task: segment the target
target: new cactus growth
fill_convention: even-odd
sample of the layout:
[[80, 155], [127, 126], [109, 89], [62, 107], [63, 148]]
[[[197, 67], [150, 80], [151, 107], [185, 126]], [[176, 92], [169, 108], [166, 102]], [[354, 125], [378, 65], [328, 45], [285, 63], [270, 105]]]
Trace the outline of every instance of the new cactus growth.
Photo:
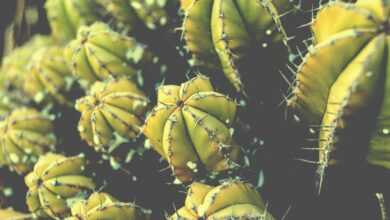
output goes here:
[[[298, 110], [307, 121], [313, 124], [320, 124], [319, 143], [318, 142], [320, 183], [322, 183], [324, 169], [329, 165], [337, 163], [343, 160], [338, 153], [347, 146], [350, 141], [357, 138], [356, 129], [365, 129], [365, 133], [357, 135], [359, 138], [364, 137], [370, 140], [366, 158], [369, 163], [381, 166], [390, 169], [390, 149], [387, 144], [389, 140], [389, 97], [389, 64], [387, 59], [389, 38], [389, 18], [390, 2], [381, 0], [358, 0], [357, 3], [330, 2], [322, 7], [312, 24], [314, 39], [314, 45], [309, 48], [309, 52], [298, 69], [295, 88], [293, 90], [293, 98], [289, 100], [289, 105]], [[356, 127], [359, 119], [370, 122]], [[335, 60], [334, 54], [338, 54]]]
[[249, 51], [256, 47], [259, 51], [267, 47], [271, 44], [282, 44], [287, 38], [286, 34], [282, 26], [279, 18], [280, 14], [286, 12], [291, 6], [291, 1], [273, 1], [269, 0], [265, 1], [231, 0], [182, 0], [181, 2], [185, 15], [182, 27], [182, 36], [186, 42], [187, 49], [191, 52], [195, 61], [195, 65], [216, 68], [221, 68], [228, 79], [238, 91], [242, 92], [243, 86], [240, 69], [241, 62], [249, 56]]
[[46, 47], [39, 50], [33, 55], [30, 61], [27, 74], [25, 74], [24, 87], [24, 91], [34, 100], [39, 103], [42, 102], [48, 102], [53, 100], [63, 105], [66, 104], [70, 104], [72, 100], [68, 100], [66, 96], [69, 91], [71, 90], [74, 79], [63, 56], [63, 48], [55, 46], [50, 47]]
[[92, 23], [98, 19], [96, 11], [96, 6], [94, 0], [46, 0], [45, 7], [47, 12], [48, 18], [52, 32], [53, 37], [60, 43], [65, 43], [72, 39], [76, 36], [78, 28], [83, 25], [87, 25]]
[[134, 139], [139, 135], [143, 120], [144, 114], [148, 104], [148, 99], [144, 94], [133, 82], [126, 78], [112, 79], [103, 82], [96, 82], [91, 88], [88, 95], [76, 101], [76, 109], [82, 114], [79, 122], [78, 129], [82, 139], [86, 141], [89, 145], [94, 147], [98, 151], [105, 151], [114, 144], [116, 138], [115, 134], [127, 139]]
[[34, 165], [34, 170], [25, 177], [25, 182], [29, 189], [26, 199], [29, 210], [37, 216], [42, 217], [48, 216], [54, 219], [62, 219], [70, 215], [70, 207], [75, 200], [86, 198], [87, 194], [95, 189], [95, 185], [91, 178], [85, 176], [84, 174], [86, 163], [84, 156], [67, 157], [57, 154], [49, 153], [39, 158], [38, 162]]
[[239, 147], [234, 143], [230, 128], [235, 118], [237, 105], [233, 100], [222, 94], [215, 92], [210, 80], [204, 76], [200, 75], [179, 86], [173, 85], [161, 86], [158, 90], [158, 104], [147, 117], [144, 128], [144, 133], [148, 138], [156, 151], [168, 160], [175, 176], [183, 182], [191, 181], [195, 172], [204, 166], [209, 171], [222, 171], [232, 168], [239, 155]]
[[72, 217], [66, 218], [66, 220], [97, 220], [101, 219], [110, 220], [150, 220], [150, 210], [145, 210], [138, 206], [132, 203], [126, 203], [118, 201], [117, 199], [106, 193], [93, 193], [87, 200], [79, 202], [72, 206]]
[[20, 108], [13, 111], [10, 115], [0, 122], [0, 145], [1, 149], [0, 154], [0, 163], [10, 167], [10, 169], [14, 170], [18, 173], [27, 173], [38, 159], [38, 157], [48, 151], [53, 149], [56, 142], [54, 137], [52, 120], [50, 117], [46, 116], [34, 109], [28, 108]]
[[89, 85], [98, 80], [103, 80], [112, 77], [119, 77], [123, 76], [132, 77], [136, 75], [136, 73], [141, 71], [141, 67], [151, 61], [151, 54], [146, 50], [145, 45], [138, 43], [132, 38], [120, 34], [110, 29], [108, 25], [99, 22], [89, 26], [84, 26], [80, 28], [76, 39], [70, 42], [65, 52], [66, 59], [71, 66], [73, 73], [81, 80], [84, 85]]
[[229, 180], [220, 185], [215, 187], [196, 182], [191, 185], [188, 191], [184, 207], [181, 208], [168, 219], [173, 220], [190, 220], [205, 219], [209, 220], [230, 219], [251, 219], [274, 220], [273, 216], [267, 211], [266, 206], [264, 202], [259, 194], [252, 185], [238, 180]]

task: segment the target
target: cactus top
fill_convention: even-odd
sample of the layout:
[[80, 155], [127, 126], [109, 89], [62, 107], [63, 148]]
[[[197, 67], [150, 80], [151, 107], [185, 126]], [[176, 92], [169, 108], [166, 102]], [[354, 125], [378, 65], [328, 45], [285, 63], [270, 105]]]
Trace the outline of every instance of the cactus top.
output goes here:
[[188, 181], [192, 179], [192, 174], [198, 170], [197, 165], [204, 166], [209, 171], [221, 171], [231, 168], [239, 153], [239, 148], [232, 139], [230, 128], [236, 114], [236, 103], [228, 97], [222, 94], [215, 92], [208, 78], [204, 76], [200, 75], [179, 86], [173, 85], [167, 85], [163, 86], [158, 89], [158, 104], [147, 117], [144, 128], [144, 133], [149, 139], [155, 150], [168, 160], [177, 178], [182, 181]]
[[271, 214], [269, 214], [263, 201], [258, 192], [249, 184], [236, 180], [229, 180], [218, 186], [214, 187], [196, 182], [191, 185], [188, 191], [185, 201], [185, 206], [181, 208], [168, 219], [173, 220], [179, 220], [183, 219], [187, 220], [206, 219], [214, 220], [223, 219], [255, 219], [274, 220]]
[[38, 162], [34, 165], [34, 170], [25, 177], [25, 182], [29, 189], [26, 199], [28, 207], [31, 212], [40, 216], [45, 216], [47, 215], [55, 219], [62, 219], [70, 214], [70, 207], [71, 201], [77, 198], [86, 198], [86, 193], [95, 189], [95, 184], [91, 179], [83, 175], [86, 164], [85, 158], [82, 156], [67, 157], [57, 154], [48, 153], [40, 158]]
[[118, 201], [117, 199], [106, 193], [94, 193], [86, 200], [80, 201], [74, 204], [71, 209], [72, 213], [72, 217], [66, 218], [66, 220], [97, 220], [101, 219], [112, 220], [150, 220], [150, 210], [145, 210], [138, 206], [132, 203], [126, 203]]

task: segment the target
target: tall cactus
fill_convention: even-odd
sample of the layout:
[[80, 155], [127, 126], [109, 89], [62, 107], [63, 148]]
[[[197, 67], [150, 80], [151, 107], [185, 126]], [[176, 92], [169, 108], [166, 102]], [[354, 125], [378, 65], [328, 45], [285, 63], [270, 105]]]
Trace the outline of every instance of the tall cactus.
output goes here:
[[360, 150], [348, 144], [361, 142], [369, 146], [364, 158], [370, 163], [390, 169], [390, 149], [388, 145], [389, 137], [390, 114], [388, 111], [390, 103], [389, 98], [390, 88], [388, 55], [389, 37], [388, 38], [390, 2], [386, 0], [359, 0], [354, 4], [337, 1], [328, 3], [321, 8], [312, 24], [314, 39], [314, 45], [310, 47], [299, 68], [296, 78], [296, 85], [293, 89], [293, 96], [289, 101], [289, 105], [297, 110], [310, 124], [320, 124], [319, 143], [318, 141], [320, 183], [322, 183], [325, 168], [329, 165], [341, 162], [349, 155], [355, 155]]
[[194, 173], [204, 166], [209, 171], [222, 171], [233, 167], [234, 163], [238, 158], [239, 152], [239, 148], [233, 140], [230, 128], [235, 118], [236, 112], [236, 103], [228, 97], [215, 91], [207, 77], [200, 75], [179, 86], [173, 85], [167, 85], [163, 86], [158, 89], [158, 104], [152, 111], [147, 118], [144, 129], [144, 133], [149, 139], [155, 150], [168, 160], [175, 176], [180, 180], [184, 182], [189, 181], [193, 178]]

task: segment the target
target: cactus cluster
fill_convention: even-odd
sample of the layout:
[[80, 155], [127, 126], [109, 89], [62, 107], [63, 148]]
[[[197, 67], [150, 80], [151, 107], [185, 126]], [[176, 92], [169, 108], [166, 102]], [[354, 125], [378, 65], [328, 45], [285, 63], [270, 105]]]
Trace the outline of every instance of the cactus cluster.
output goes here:
[[[34, 219], [77, 220], [142, 220], [159, 219], [182, 220], [217, 220], [234, 219], [253, 220], [300, 219], [376, 219], [372, 217], [337, 216], [339, 211], [329, 210], [322, 194], [337, 184], [327, 184], [324, 175], [341, 164], [346, 165], [345, 180], [355, 171], [366, 181], [362, 183], [353, 178], [346, 184], [353, 200], [357, 200], [359, 192], [372, 206], [369, 196], [377, 196], [382, 219], [386, 219], [390, 157], [390, 97], [389, 64], [390, 0], [340, 0], [318, 1], [272, 0], [48, 0], [35, 2], [15, 1], [17, 14], [37, 13], [38, 22], [51, 33], [30, 28], [32, 35], [13, 40], [16, 47], [3, 54], [0, 72], [0, 220]], [[317, 165], [318, 187], [329, 186], [319, 194], [308, 187], [316, 173], [301, 175], [301, 160]], [[16, 35], [25, 23], [17, 16], [6, 31]], [[299, 158], [302, 145], [309, 144], [310, 158]], [[311, 215], [312, 210], [326, 210], [332, 217], [318, 217], [323, 213]], [[360, 213], [366, 210], [359, 207], [352, 211]]]

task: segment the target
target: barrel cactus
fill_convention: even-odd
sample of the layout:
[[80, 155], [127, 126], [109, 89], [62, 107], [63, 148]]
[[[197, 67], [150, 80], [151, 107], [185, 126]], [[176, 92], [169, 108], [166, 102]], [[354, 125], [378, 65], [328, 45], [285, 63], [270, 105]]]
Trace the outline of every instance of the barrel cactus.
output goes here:
[[87, 86], [98, 80], [108, 79], [110, 77], [118, 77], [122, 76], [133, 77], [139, 72], [142, 72], [140, 68], [151, 60], [151, 54], [146, 50], [145, 45], [138, 43], [132, 38], [120, 34], [110, 29], [109, 26], [104, 23], [97, 22], [90, 26], [84, 26], [79, 29], [77, 39], [70, 42], [65, 52], [66, 59], [71, 67], [74, 74], [80, 79], [81, 83]]
[[179, 86], [173, 85], [164, 85], [158, 89], [158, 104], [148, 116], [144, 126], [144, 133], [148, 138], [156, 151], [168, 160], [175, 176], [183, 182], [190, 181], [199, 169], [204, 168], [209, 171], [222, 171], [232, 168], [237, 160], [239, 155], [239, 148], [232, 138], [231, 126], [235, 118], [237, 105], [233, 100], [222, 94], [215, 92], [210, 80], [204, 76], [200, 75]]
[[[318, 148], [319, 156], [319, 171], [322, 183], [323, 174], [326, 167], [343, 161], [345, 155], [354, 155], [360, 150], [347, 147], [352, 140], [361, 139], [368, 142], [368, 149], [364, 158], [371, 164], [378, 165], [390, 170], [390, 149], [388, 145], [390, 135], [389, 124], [390, 86], [388, 77], [389, 64], [387, 59], [388, 49], [388, 25], [390, 2], [381, 0], [359, 0], [355, 3], [332, 2], [322, 7], [312, 25], [314, 43], [298, 69], [296, 85], [293, 89], [293, 96], [289, 101], [289, 105], [300, 113], [305, 120], [320, 127]], [[347, 149], [348, 153], [339, 153]], [[333, 55], [337, 53], [337, 60]], [[360, 130], [365, 130], [362, 132], [355, 133]]]
[[85, 157], [81, 155], [79, 156], [67, 157], [57, 154], [49, 153], [39, 158], [38, 162], [34, 165], [34, 170], [25, 177], [25, 182], [29, 189], [26, 199], [29, 210], [36, 215], [42, 217], [48, 216], [57, 219], [62, 219], [70, 215], [70, 206], [78, 199], [83, 199], [87, 197], [88, 193], [95, 189], [95, 185], [91, 178], [87, 177], [84, 175], [86, 163]]
[[181, 3], [185, 14], [182, 27], [182, 36], [186, 43], [187, 48], [193, 56], [196, 65], [211, 68], [221, 68], [227, 78], [239, 92], [243, 92], [243, 86], [240, 67], [241, 63], [249, 56], [250, 52], [254, 48], [261, 50], [273, 44], [281, 44], [286, 43], [287, 37], [279, 18], [281, 13], [285, 12], [292, 7], [291, 1], [285, 0], [270, 1], [226, 0], [182, 0]]
[[58, 42], [63, 43], [68, 41], [72, 39], [76, 36], [77, 31], [80, 26], [90, 24], [98, 19], [96, 11], [96, 6], [94, 0], [47, 0], [45, 6], [53, 36]]
[[173, 220], [187, 220], [208, 219], [212, 220], [227, 219], [255, 219], [274, 220], [273, 216], [266, 210], [266, 205], [259, 194], [252, 185], [238, 180], [229, 180], [220, 185], [215, 187], [196, 182], [191, 185], [188, 191], [184, 207], [181, 208], [168, 219]]
[[37, 51], [32, 57], [30, 61], [27, 74], [25, 74], [24, 87], [24, 91], [34, 100], [39, 103], [42, 102], [55, 101], [62, 105], [66, 104], [70, 104], [72, 100], [68, 100], [67, 93], [71, 90], [74, 80], [70, 70], [63, 56], [63, 48], [55, 46], [50, 47], [44, 47]]
[[53, 133], [53, 129], [52, 118], [43, 114], [32, 108], [19, 108], [11, 112], [11, 114], [0, 122], [0, 144], [1, 148], [0, 155], [0, 164], [9, 166], [10, 168], [18, 173], [24, 173], [29, 171], [37, 160], [39, 156], [48, 151], [53, 149], [56, 142]]
[[161, 0], [97, 0], [106, 10], [110, 14], [118, 21], [123, 24], [125, 24], [128, 29], [133, 30], [139, 20], [147, 27], [151, 29], [154, 29], [160, 26], [165, 26], [168, 21], [168, 15], [165, 9], [170, 4], [174, 4], [175, 1]]
[[132, 203], [126, 203], [118, 201], [117, 199], [106, 193], [93, 193], [87, 200], [79, 202], [72, 206], [72, 217], [66, 218], [66, 220], [96, 220], [100, 219], [111, 220], [146, 220], [150, 219], [150, 210], [145, 210], [138, 206]]
[[144, 115], [149, 101], [142, 91], [137, 88], [136, 84], [126, 78], [110, 79], [104, 82], [96, 82], [91, 88], [87, 96], [79, 99], [76, 104], [76, 109], [82, 114], [79, 122], [78, 129], [82, 139], [86, 141], [89, 145], [94, 147], [98, 151], [106, 151], [113, 145], [116, 140], [117, 135], [123, 138], [132, 139], [136, 138], [140, 133]]

